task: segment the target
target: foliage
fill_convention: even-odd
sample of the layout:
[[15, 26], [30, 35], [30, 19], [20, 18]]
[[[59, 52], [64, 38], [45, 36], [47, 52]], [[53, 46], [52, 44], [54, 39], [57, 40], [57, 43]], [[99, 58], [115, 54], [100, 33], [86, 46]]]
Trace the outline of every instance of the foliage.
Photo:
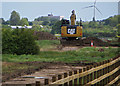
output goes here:
[[115, 27], [117, 25], [120, 18], [120, 15], [116, 15], [112, 17], [107, 18], [109, 19], [103, 20], [105, 23], [103, 24], [108, 25], [109, 25], [113, 27]]
[[40, 24], [45, 25], [49, 25], [50, 26], [54, 25], [57, 21], [60, 21], [58, 19], [47, 17], [42, 17], [44, 16], [40, 17], [37, 18], [32, 22], [37, 23], [40, 25]]
[[20, 17], [19, 13], [15, 12], [17, 11], [12, 11], [10, 18], [10, 25], [19, 25], [20, 21]]
[[43, 21], [32, 21], [33, 25], [42, 25]]
[[59, 40], [39, 40], [37, 41], [36, 41], [40, 48], [41, 49], [45, 49], [56, 48], [56, 44], [57, 45], [59, 46], [60, 42]]
[[29, 21], [29, 25], [32, 26], [33, 24], [33, 23]]
[[41, 51], [39, 55], [17, 55], [7, 54], [3, 54], [3, 59], [2, 59], [3, 61], [14, 62], [19, 62], [34, 61], [49, 62], [57, 61], [60, 62], [70, 62], [79, 61], [94, 62], [101, 62], [101, 61], [109, 59], [115, 57], [117, 54], [117, 48], [101, 48], [103, 49], [105, 50], [102, 52], [98, 51], [100, 48], [89, 47], [85, 47], [75, 51], [66, 51], [62, 52], [52, 51]]
[[17, 55], [24, 54], [38, 54], [39, 52], [39, 48], [36, 43], [33, 35], [33, 31], [29, 29], [2, 29], [2, 53], [5, 54], [19, 54]]
[[60, 33], [61, 29], [62, 21], [58, 21], [52, 26], [52, 30], [51, 33], [54, 34], [60, 34], [61, 32]]
[[20, 21], [20, 25], [22, 26], [26, 25], [27, 27], [29, 25], [28, 20], [27, 18], [22, 18]]
[[0, 18], [0, 24], [5, 24], [5, 20], [2, 18]]
[[49, 25], [49, 21], [43, 21], [42, 25]]

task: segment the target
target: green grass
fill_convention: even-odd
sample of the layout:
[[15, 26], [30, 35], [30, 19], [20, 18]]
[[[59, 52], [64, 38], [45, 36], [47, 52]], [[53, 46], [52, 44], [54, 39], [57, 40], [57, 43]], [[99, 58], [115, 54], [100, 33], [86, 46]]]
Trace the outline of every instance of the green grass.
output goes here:
[[41, 49], [46, 49], [55, 48], [57, 47], [55, 46], [60, 44], [60, 41], [58, 40], [38, 40], [40, 41], [36, 41], [40, 48]]
[[2, 72], [5, 73], [12, 73], [16, 71], [17, 70], [24, 70], [30, 68], [34, 68], [34, 66], [30, 66], [23, 64], [13, 64], [15, 65], [10, 65], [4, 66], [3, 64]]
[[119, 49], [115, 48], [104, 48], [103, 46], [104, 51], [102, 52], [98, 51], [99, 48], [89, 47], [85, 47], [87, 48], [82, 48], [78, 50], [74, 51], [56, 52], [58, 51], [42, 51], [38, 54], [40, 55], [17, 55], [7, 54], [3, 54], [2, 57], [3, 57], [2, 60], [6, 62], [20, 62], [33, 61], [37, 61], [44, 62], [42, 61], [49, 62], [58, 61], [58, 62], [62, 61], [60, 62], [71, 62], [84, 60], [90, 62], [98, 62], [114, 57], [117, 55], [117, 50]]

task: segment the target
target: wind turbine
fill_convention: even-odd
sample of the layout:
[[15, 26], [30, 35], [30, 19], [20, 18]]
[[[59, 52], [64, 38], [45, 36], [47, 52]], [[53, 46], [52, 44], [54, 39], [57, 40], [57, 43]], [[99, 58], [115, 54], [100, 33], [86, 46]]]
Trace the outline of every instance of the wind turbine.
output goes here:
[[102, 16], [102, 14], [98, 8], [96, 6], [96, 0], [95, 0], [94, 4], [90, 6], [86, 7], [84, 7], [84, 9], [87, 8], [92, 8], [93, 6], [94, 10], [93, 13], [94, 11], [93, 21], [95, 21], [95, 8]]

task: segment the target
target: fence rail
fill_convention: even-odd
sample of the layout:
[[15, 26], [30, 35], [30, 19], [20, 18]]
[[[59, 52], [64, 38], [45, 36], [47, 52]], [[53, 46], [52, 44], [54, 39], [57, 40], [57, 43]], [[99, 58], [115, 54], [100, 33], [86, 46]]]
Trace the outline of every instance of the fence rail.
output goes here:
[[[104, 85], [108, 86], [109, 84], [109, 86], [113, 84], [117, 84], [120, 83], [120, 82], [117, 81], [120, 81], [120, 57], [118, 57], [108, 60], [106, 60], [102, 62], [97, 63], [93, 65], [88, 66], [85, 68], [77, 70], [69, 71], [63, 74], [54, 76], [53, 75], [52, 79], [45, 79], [45, 83], [43, 84], [48, 85], [58, 85], [71, 86], [82, 85], [86, 86], [91, 85], [89, 86], [100, 85]], [[36, 85], [39, 86], [41, 85]]]

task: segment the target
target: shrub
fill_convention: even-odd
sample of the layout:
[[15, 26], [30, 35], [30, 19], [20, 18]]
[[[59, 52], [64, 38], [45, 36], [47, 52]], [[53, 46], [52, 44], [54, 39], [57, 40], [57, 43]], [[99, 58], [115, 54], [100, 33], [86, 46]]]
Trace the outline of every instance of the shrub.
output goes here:
[[36, 43], [35, 40], [34, 36], [33, 35], [33, 31], [29, 29], [2, 29], [2, 53], [5, 54], [15, 54], [19, 55], [24, 54], [38, 54], [39, 52], [39, 48]]

